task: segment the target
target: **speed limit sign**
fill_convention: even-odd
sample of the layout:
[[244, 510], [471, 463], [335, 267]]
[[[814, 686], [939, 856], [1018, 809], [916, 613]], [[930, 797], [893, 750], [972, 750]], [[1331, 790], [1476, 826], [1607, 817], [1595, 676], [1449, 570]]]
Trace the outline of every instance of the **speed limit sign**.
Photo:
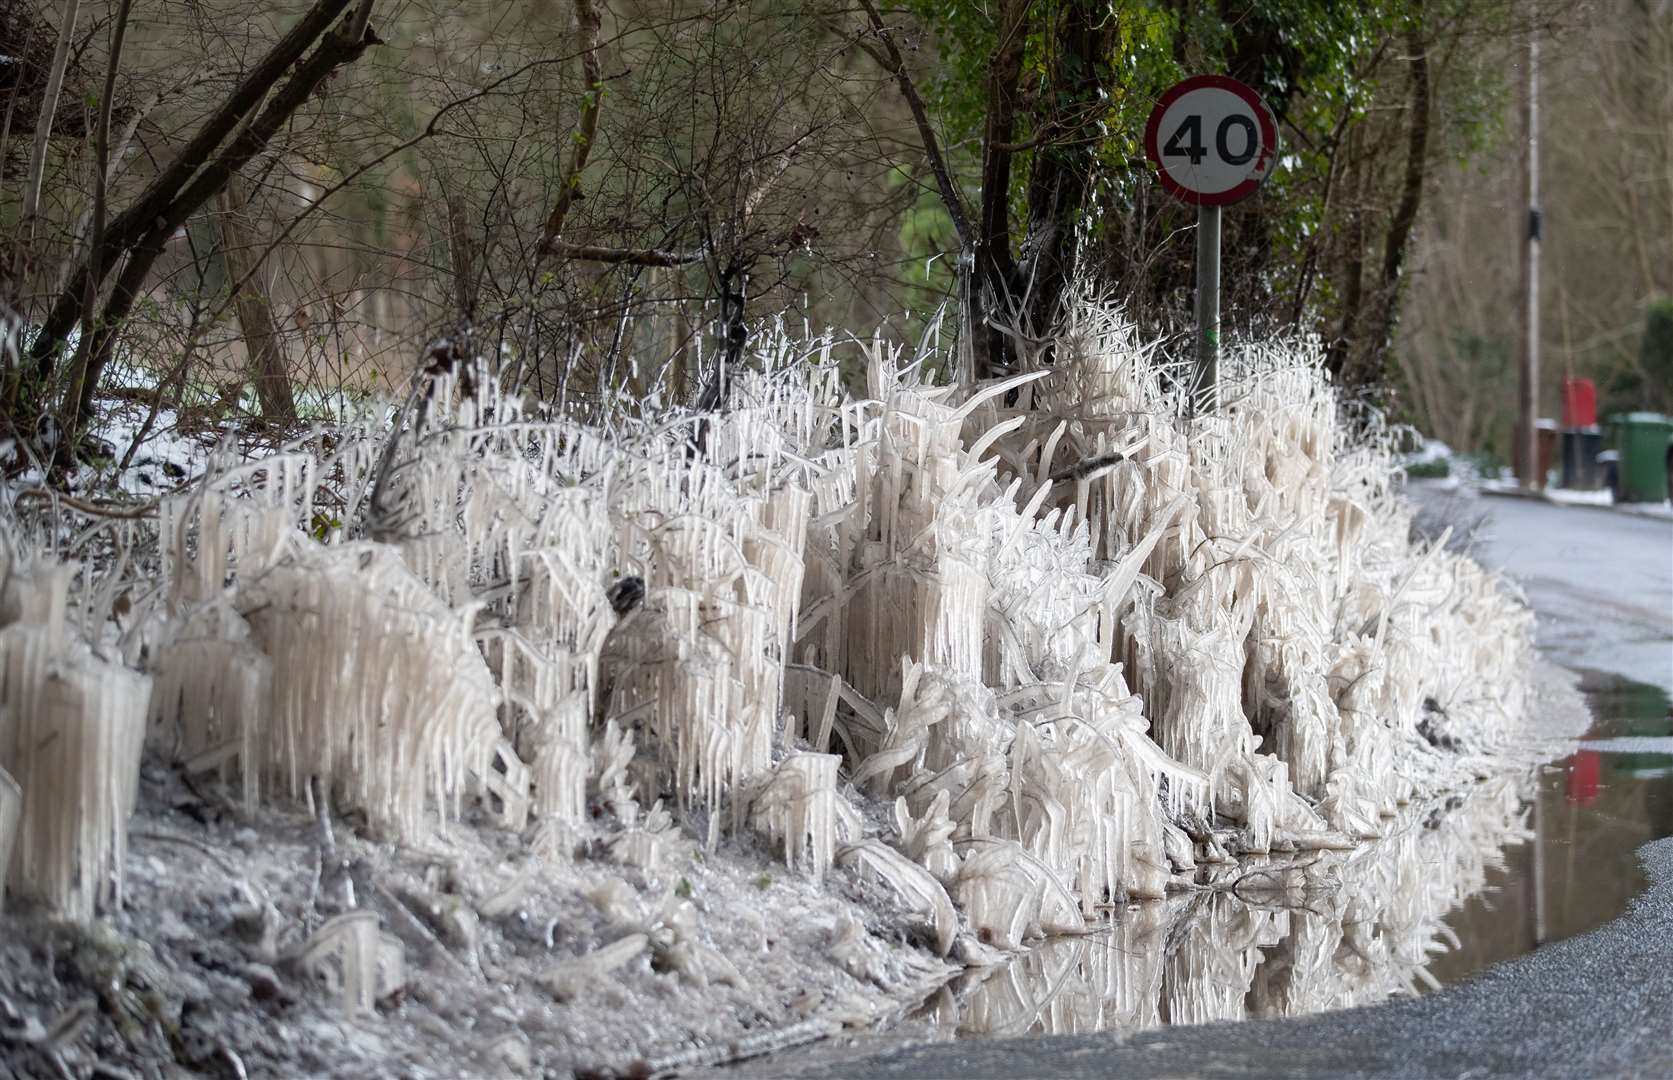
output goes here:
[[1248, 197], [1271, 172], [1277, 156], [1278, 141], [1275, 117], [1251, 88], [1226, 76], [1206, 75], [1185, 79], [1164, 93], [1151, 112], [1145, 133], [1146, 155], [1157, 164], [1162, 185], [1172, 196], [1198, 207], [1195, 304], [1197, 319], [1196, 368], [1187, 397], [1188, 409], [1212, 411], [1217, 400], [1218, 362], [1220, 347], [1220, 275], [1221, 207]]
[[1147, 156], [1158, 165], [1162, 186], [1174, 196], [1190, 204], [1220, 206], [1249, 197], [1271, 171], [1277, 155], [1278, 140], [1276, 120], [1253, 89], [1230, 77], [1212, 75], [1189, 78], [1173, 86], [1160, 98], [1151, 113], [1144, 136]]

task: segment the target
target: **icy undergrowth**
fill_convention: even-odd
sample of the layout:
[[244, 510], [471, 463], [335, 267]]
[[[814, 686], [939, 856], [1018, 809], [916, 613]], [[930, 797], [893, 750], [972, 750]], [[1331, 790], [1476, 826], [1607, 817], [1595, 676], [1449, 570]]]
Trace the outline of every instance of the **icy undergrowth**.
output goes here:
[[[560, 866], [601, 830], [614, 863], [652, 874], [690, 831], [711, 848], [729, 833], [756, 831], [810, 877], [849, 872], [879, 882], [922, 918], [943, 956], [962, 939], [1004, 949], [1089, 927], [1122, 901], [1163, 897], [1202, 865], [1253, 854], [1351, 846], [1382, 833], [1399, 806], [1459, 779], [1513, 736], [1522, 712], [1531, 616], [1488, 571], [1440, 543], [1413, 545], [1391, 445], [1371, 417], [1351, 420], [1309, 346], [1246, 346], [1225, 360], [1220, 411], [1185, 420], [1149, 349], [1116, 314], [1087, 304], [1056, 343], [1053, 367], [977, 388], [926, 385], [892, 348], [867, 349], [867, 395], [842, 393], [830, 343], [777, 342], [735, 379], [729, 413], [580, 426], [438, 379], [388, 427], [333, 427], [257, 463], [225, 466], [160, 504], [155, 521], [92, 522], [83, 533], [41, 514], [9, 521], [0, 583], [0, 854], [13, 846], [8, 889], [82, 920], [120, 887], [124, 827], [144, 740], [149, 752], [197, 777], [219, 777], [251, 808], [275, 798], [363, 821], [367, 836], [445, 848], [475, 806], [537, 859]], [[621, 916], [635, 930], [549, 979], [558, 995], [654, 948], [712, 979], [726, 972], [679, 913]], [[80, 569], [59, 559], [97, 533], [108, 557]], [[339, 982], [353, 958], [332, 952]]]

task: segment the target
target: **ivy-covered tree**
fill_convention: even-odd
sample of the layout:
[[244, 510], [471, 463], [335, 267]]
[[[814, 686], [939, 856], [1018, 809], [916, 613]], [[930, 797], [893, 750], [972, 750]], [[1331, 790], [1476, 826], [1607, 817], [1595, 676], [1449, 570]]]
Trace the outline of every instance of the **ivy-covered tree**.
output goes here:
[[[1518, 25], [1510, 0], [1378, 0], [1010, 0], [993, 4], [917, 1], [888, 14], [863, 0], [871, 33], [860, 41], [896, 76], [913, 107], [933, 178], [963, 261], [978, 374], [1019, 362], [1031, 341], [1046, 337], [1076, 268], [1125, 302], [1142, 326], [1164, 332], [1181, 328], [1191, 311], [1193, 210], [1164, 197], [1142, 155], [1142, 130], [1153, 103], [1170, 84], [1192, 73], [1226, 73], [1257, 88], [1279, 120], [1283, 147], [1280, 167], [1260, 193], [1225, 214], [1223, 304], [1233, 325], [1267, 324], [1321, 332], [1329, 341], [1332, 367], [1352, 384], [1379, 383], [1396, 320], [1407, 254], [1432, 160], [1472, 141], [1471, 128], [1496, 122], [1498, 110], [1479, 106], [1470, 41], [1505, 35]], [[1442, 111], [1435, 102], [1443, 88], [1464, 99]]]

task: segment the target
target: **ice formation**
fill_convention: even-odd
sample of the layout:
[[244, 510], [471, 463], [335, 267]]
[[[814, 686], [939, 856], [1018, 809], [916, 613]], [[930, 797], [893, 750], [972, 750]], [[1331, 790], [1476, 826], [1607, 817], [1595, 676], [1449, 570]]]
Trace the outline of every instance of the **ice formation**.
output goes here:
[[837, 853], [837, 859], [842, 864], [855, 866], [864, 874], [869, 874], [886, 883], [898, 893], [909, 907], [929, 916], [934, 927], [937, 953], [944, 956], [950, 951], [959, 928], [958, 916], [946, 891], [929, 870], [880, 840], [871, 839], [847, 846]]
[[[11, 855], [21, 814], [23, 797], [21, 789], [16, 782], [4, 769], [0, 769], [0, 871], [10, 866]], [[3, 910], [5, 890], [4, 873], [0, 872], [0, 911]], [[5, 715], [0, 713], [0, 726], [5, 723]]]
[[88, 920], [97, 906], [120, 901], [127, 819], [134, 808], [151, 686], [150, 678], [98, 657], [74, 632], [67, 619], [69, 582], [78, 567], [46, 558], [13, 561], [8, 544], [0, 550], [0, 789], [0, 854], [8, 854], [3, 890], [32, 898], [69, 919]]
[[1000, 968], [973, 969], [947, 989], [929, 1020], [966, 1034], [1014, 1037], [1099, 1032], [1130, 1034], [1160, 1025], [1305, 1015], [1405, 996], [1434, 983], [1428, 968], [1434, 956], [1458, 945], [1445, 921], [1464, 899], [1482, 889], [1505, 844], [1527, 838], [1525, 806], [1515, 784], [1502, 779], [1476, 787], [1457, 808], [1435, 822], [1404, 814], [1397, 833], [1368, 848], [1280, 862], [1268, 868], [1231, 874], [1219, 887], [1176, 893], [1163, 902], [1131, 908], [1102, 934], [1051, 940]]
[[404, 950], [399, 940], [381, 930], [375, 912], [361, 910], [338, 915], [325, 923], [308, 941], [296, 960], [302, 970], [340, 1000], [344, 1012], [349, 1015], [362, 1015], [371, 1012], [377, 1000], [402, 986], [405, 981]]
[[[158, 753], [236, 783], [246, 801], [307, 800], [317, 780], [334, 810], [359, 809], [377, 832], [440, 845], [472, 799], [540, 858], [566, 859], [591, 835], [614, 862], [654, 874], [688, 830], [711, 847], [728, 831], [760, 831], [799, 872], [869, 876], [929, 921], [942, 954], [962, 935], [1004, 948], [1087, 928], [1124, 900], [1164, 897], [1203, 866], [1251, 854], [1347, 846], [1384, 832], [1396, 807], [1445, 779], [1452, 752], [1491, 753], [1518, 724], [1530, 617], [1487, 571], [1441, 545], [1412, 542], [1387, 436], [1373, 418], [1348, 416], [1312, 345], [1244, 346], [1225, 358], [1221, 411], [1188, 420], [1154, 353], [1116, 313], [1084, 303], [1055, 346], [1054, 366], [976, 387], [937, 386], [881, 343], [864, 349], [865, 395], [846, 394], [829, 339], [799, 352], [780, 340], [734, 381], [730, 412], [588, 423], [551, 418], [477, 380], [469, 393], [443, 375], [394, 421], [315, 435], [261, 464], [222, 470], [161, 507], [161, 596], [140, 621], [144, 677], [82, 654], [64, 631], [66, 572], [31, 563], [58, 586], [7, 586], [0, 758], [24, 789], [13, 882], [75, 865], [84, 879], [51, 887], [54, 901], [84, 915], [121, 845], [121, 808], [133, 785], [100, 787], [107, 804], [72, 827], [46, 811], [37, 777], [75, 762], [19, 753], [20, 718], [79, 733], [93, 774], [133, 776], [145, 716]], [[615, 944], [553, 970], [554, 993], [573, 994], [649, 949], [696, 981], [725, 977], [674, 907], [661, 919], [639, 917]], [[323, 498], [338, 525], [317, 528]]]
[[[838, 806], [844, 807], [837, 790], [841, 757], [833, 754], [796, 753], [787, 757], [771, 770], [770, 776], [751, 798], [752, 814], [758, 818], [767, 832], [783, 842], [786, 862], [792, 867], [807, 863], [816, 879], [823, 877], [833, 858], [832, 843], [838, 832]], [[860, 825], [855, 819], [846, 831], [857, 833]]]

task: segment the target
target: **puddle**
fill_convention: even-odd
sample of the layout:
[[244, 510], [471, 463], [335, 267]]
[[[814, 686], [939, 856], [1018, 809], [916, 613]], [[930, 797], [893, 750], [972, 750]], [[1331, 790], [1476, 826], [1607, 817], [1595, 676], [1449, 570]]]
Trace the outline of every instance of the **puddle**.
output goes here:
[[1302, 867], [1245, 876], [1235, 889], [1181, 895], [1126, 910], [1111, 930], [1091, 937], [1051, 941], [1001, 968], [969, 972], [944, 988], [884, 1041], [1136, 1031], [1162, 1025], [1302, 1015], [1425, 992], [1548, 942], [1581, 933], [1614, 918], [1646, 884], [1634, 851], [1649, 839], [1673, 834], [1673, 723], [1667, 698], [1655, 688], [1600, 675], [1583, 684], [1598, 716], [1587, 745], [1529, 777], [1497, 779], [1414, 813], [1393, 835], [1364, 851], [1304, 857]]
[[1486, 887], [1445, 920], [1461, 941], [1458, 948], [1435, 958], [1429, 969], [1442, 982], [1455, 981], [1496, 962], [1530, 951], [1538, 945], [1583, 933], [1614, 918], [1648, 885], [1635, 851], [1646, 842], [1673, 834], [1673, 718], [1667, 697], [1658, 688], [1608, 675], [1588, 675], [1582, 683], [1597, 720], [1577, 752], [1542, 769], [1529, 822], [1537, 838], [1505, 849], [1503, 864], [1490, 872]]

